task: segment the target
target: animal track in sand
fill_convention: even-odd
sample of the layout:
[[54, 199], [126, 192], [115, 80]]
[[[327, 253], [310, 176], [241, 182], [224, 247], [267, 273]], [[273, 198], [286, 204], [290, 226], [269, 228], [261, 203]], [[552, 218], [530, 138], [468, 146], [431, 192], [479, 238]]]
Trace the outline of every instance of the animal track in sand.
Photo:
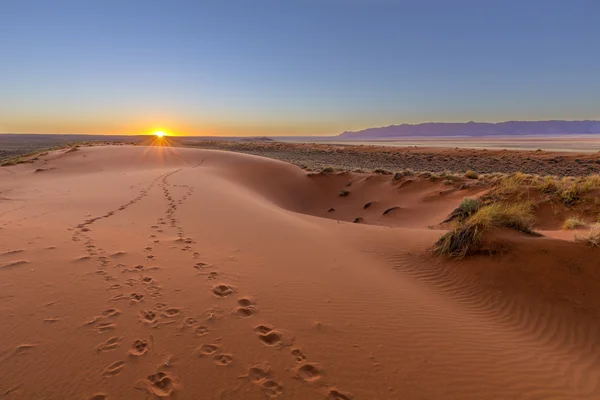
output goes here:
[[184, 319], [183, 323], [184, 327], [190, 328], [195, 326], [198, 322], [197, 319], [196, 319], [192, 317], [188, 317]]
[[168, 305], [164, 303], [156, 303], [154, 307], [154, 309], [158, 310], [162, 310], [168, 307]]
[[197, 350], [200, 356], [204, 356], [211, 355], [217, 352], [219, 348], [219, 346], [214, 344], [202, 344]]
[[119, 345], [121, 341], [121, 338], [117, 337], [112, 337], [110, 338], [104, 342], [96, 346], [96, 351], [99, 352], [103, 352], [110, 351], [116, 349]]
[[114, 376], [119, 374], [123, 368], [126, 362], [122, 361], [117, 361], [108, 366], [104, 371], [102, 375], [105, 376]]
[[161, 315], [167, 318], [172, 318], [180, 314], [181, 313], [181, 309], [175, 307], [171, 307], [171, 308], [164, 309], [161, 313]]
[[135, 387], [139, 389], [144, 388], [151, 394], [157, 397], [162, 398], [170, 397], [172, 393], [176, 390], [178, 385], [177, 380], [173, 376], [166, 372], [161, 371], [149, 376], [146, 380], [139, 382]]
[[292, 349], [291, 353], [297, 363], [302, 363], [306, 361], [308, 359], [307, 358], [303, 352], [299, 349], [297, 348], [293, 348], [295, 349]]
[[136, 339], [132, 344], [129, 350], [130, 355], [138, 357], [143, 355], [147, 352], [149, 351], [150, 347], [149, 341], [144, 339]]
[[232, 363], [233, 361], [233, 355], [231, 354], [223, 353], [214, 356], [213, 359], [216, 364], [220, 366], [226, 366]]
[[328, 393], [327, 398], [327, 400], [352, 400], [354, 399], [354, 395], [348, 392], [344, 392], [337, 390], [339, 389], [331, 388]]
[[254, 383], [259, 384], [271, 376], [270, 366], [263, 364], [257, 364], [249, 368], [247, 376], [250, 381]]
[[283, 386], [277, 382], [273, 380], [269, 379], [270, 380], [265, 380], [261, 385], [264, 391], [266, 396], [273, 398], [278, 396], [283, 393]]
[[152, 324], [156, 322], [157, 322], [158, 318], [157, 313], [152, 310], [144, 310], [140, 312], [140, 320], [145, 323]]
[[194, 331], [197, 337], [198, 336], [204, 336], [208, 334], [209, 333], [209, 329], [205, 326], [197, 326]]
[[212, 281], [217, 280], [217, 279], [219, 276], [220, 275], [216, 272], [211, 272], [207, 274], [207, 278], [205, 279]]
[[137, 303], [143, 301], [144, 295], [136, 292], [132, 293], [131, 293], [129, 297], [132, 304]]
[[146, 276], [148, 277], [143, 277], [141, 280], [142, 283], [145, 284], [149, 284], [153, 282], [154, 281], [152, 277], [150, 277]]
[[198, 270], [200, 270], [200, 271], [205, 269], [211, 267], [208, 263], [200, 262], [199, 262], [195, 264], [194, 265], [193, 267]]
[[306, 382], [313, 383], [320, 380], [323, 374], [323, 368], [319, 364], [313, 363], [306, 363], [297, 368], [296, 374], [298, 378], [302, 379]]
[[280, 349], [289, 345], [293, 344], [294, 338], [290, 332], [283, 330], [276, 329], [269, 325], [257, 325], [254, 329], [261, 343], [269, 347]]
[[232, 312], [241, 317], [249, 317], [257, 313], [259, 309], [255, 305], [254, 301], [249, 298], [241, 298], [237, 301], [238, 305]]
[[104, 322], [102, 322], [98, 324], [98, 332], [102, 333], [105, 332], [116, 329], [116, 324], [112, 322], [108, 321]]
[[231, 285], [222, 284], [215, 286], [212, 290], [213, 292], [217, 297], [224, 298], [228, 296], [233, 293], [234, 293], [234, 289]]
[[109, 308], [103, 311], [102, 311], [101, 315], [106, 318], [107, 318], [119, 315], [120, 314], [120, 310], [116, 308]]

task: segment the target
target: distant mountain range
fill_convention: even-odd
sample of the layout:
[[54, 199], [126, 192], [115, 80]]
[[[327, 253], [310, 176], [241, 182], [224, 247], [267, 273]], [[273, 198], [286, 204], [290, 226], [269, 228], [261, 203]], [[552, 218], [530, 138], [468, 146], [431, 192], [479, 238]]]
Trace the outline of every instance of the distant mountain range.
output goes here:
[[548, 121], [511, 121], [496, 123], [473, 122], [461, 123], [430, 123], [393, 125], [385, 127], [371, 128], [359, 131], [348, 131], [338, 135], [339, 138], [348, 139], [377, 139], [386, 138], [464, 136], [470, 137], [499, 136], [536, 135], [594, 134], [600, 134], [600, 121], [576, 121], [550, 120]]

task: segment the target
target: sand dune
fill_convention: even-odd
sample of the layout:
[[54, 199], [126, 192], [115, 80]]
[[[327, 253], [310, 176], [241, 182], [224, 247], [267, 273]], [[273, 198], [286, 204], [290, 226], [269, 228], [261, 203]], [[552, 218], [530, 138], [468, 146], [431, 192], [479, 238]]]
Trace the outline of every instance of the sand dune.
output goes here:
[[428, 227], [439, 224], [465, 196], [479, 195], [483, 189], [460, 190], [440, 183], [408, 179], [395, 183], [390, 177], [364, 174], [310, 174], [290, 164], [248, 155], [197, 149], [119, 146], [53, 152], [35, 162], [6, 168], [0, 183], [0, 399], [329, 399], [600, 399], [599, 281], [598, 252], [581, 244], [547, 237], [535, 238], [499, 231], [494, 239], [506, 247], [505, 255], [475, 257], [459, 262], [434, 258], [427, 250], [442, 232]]

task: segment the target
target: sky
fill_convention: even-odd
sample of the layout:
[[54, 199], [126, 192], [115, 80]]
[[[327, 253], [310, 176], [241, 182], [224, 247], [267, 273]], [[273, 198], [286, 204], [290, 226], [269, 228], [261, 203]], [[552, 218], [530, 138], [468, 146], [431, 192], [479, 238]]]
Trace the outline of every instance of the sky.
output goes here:
[[347, 131], [401, 123], [562, 119], [600, 119], [600, 0], [228, 0], [130, 0], [3, 0], [0, 11], [0, 132], [138, 134], [160, 129], [182, 135], [332, 135]]

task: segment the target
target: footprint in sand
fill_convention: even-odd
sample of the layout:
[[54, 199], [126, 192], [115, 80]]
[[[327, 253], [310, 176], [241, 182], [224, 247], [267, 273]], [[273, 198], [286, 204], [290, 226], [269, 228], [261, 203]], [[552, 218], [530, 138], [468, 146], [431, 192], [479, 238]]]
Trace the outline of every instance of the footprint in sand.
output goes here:
[[130, 302], [133, 304], [143, 301], [144, 297], [144, 295], [136, 292], [132, 293], [131, 293], [129, 297], [130, 298]]
[[273, 398], [278, 396], [282, 394], [284, 389], [282, 385], [274, 380], [269, 379], [264, 381], [261, 385], [264, 391], [266, 396]]
[[200, 270], [200, 271], [209, 267], [209, 263], [199, 262], [195, 264], [194, 265], [193, 267], [198, 270]]
[[257, 313], [258, 309], [255, 304], [253, 300], [249, 298], [241, 298], [237, 301], [238, 305], [233, 311], [233, 313], [241, 317], [249, 317]]
[[117, 361], [108, 366], [104, 371], [102, 375], [105, 376], [114, 376], [119, 374], [123, 368], [126, 362], [122, 361]]
[[145, 284], [150, 284], [154, 282], [153, 278], [151, 277], [143, 277], [141, 280], [142, 283]]
[[233, 355], [231, 354], [224, 353], [213, 356], [214, 363], [220, 366], [225, 366], [230, 365], [233, 361]]
[[327, 400], [352, 400], [354, 399], [354, 395], [348, 392], [343, 392], [335, 388], [330, 388], [327, 395]]
[[250, 381], [254, 383], [259, 384], [266, 380], [266, 379], [271, 377], [271, 371], [269, 366], [264, 364], [258, 364], [249, 368], [247, 376]]
[[198, 322], [197, 319], [196, 319], [192, 317], [186, 317], [183, 322], [183, 326], [187, 328], [191, 328], [195, 326]]
[[115, 308], [109, 308], [103, 311], [102, 311], [101, 315], [106, 318], [113, 317], [118, 315], [122, 312], [119, 309]]
[[233, 293], [234, 293], [234, 289], [232, 286], [224, 284], [219, 284], [221, 285], [214, 286], [212, 290], [215, 295], [220, 298], [224, 298], [228, 296]]
[[161, 371], [151, 375], [145, 380], [139, 382], [136, 386], [137, 389], [145, 389], [151, 394], [157, 397], [161, 398], [170, 397], [177, 388], [178, 386], [178, 382], [173, 376], [166, 372]]
[[294, 338], [290, 332], [283, 330], [276, 329], [269, 325], [257, 325], [254, 329], [261, 343], [269, 347], [280, 349], [289, 345], [293, 344]]
[[212, 281], [217, 280], [217, 279], [219, 276], [220, 275], [216, 272], [211, 272], [207, 274], [207, 278], [205, 279]]
[[214, 344], [204, 344], [198, 348], [197, 351], [198, 352], [200, 356], [206, 356], [215, 354], [219, 349], [219, 346]]
[[313, 363], [306, 363], [297, 368], [296, 372], [296, 376], [302, 380], [309, 383], [313, 383], [319, 381], [323, 374], [323, 368], [319, 364]]
[[138, 357], [143, 355], [147, 352], [149, 351], [150, 347], [149, 341], [144, 339], [138, 339], [133, 342], [130, 349], [129, 348], [129, 353], [130, 355]]
[[307, 358], [303, 352], [299, 349], [297, 348], [293, 348], [295, 349], [292, 349], [291, 353], [297, 363], [302, 363], [306, 361], [308, 359]]
[[205, 326], [197, 326], [194, 331], [195, 335], [198, 336], [204, 336], [208, 334], [209, 333], [209, 329]]
[[116, 324], [112, 322], [108, 321], [104, 322], [102, 322], [98, 324], [98, 332], [102, 333], [116, 329]]
[[112, 337], [97, 346], [96, 347], [96, 351], [99, 352], [103, 352], [110, 351], [116, 349], [119, 345], [121, 341], [121, 338], [117, 337]]
[[158, 321], [158, 317], [155, 311], [151, 310], [144, 310], [140, 312], [140, 319], [143, 323], [152, 324], [156, 323]]
[[161, 313], [162, 316], [167, 318], [171, 318], [175, 317], [181, 313], [181, 309], [175, 307], [171, 307], [163, 310]]

